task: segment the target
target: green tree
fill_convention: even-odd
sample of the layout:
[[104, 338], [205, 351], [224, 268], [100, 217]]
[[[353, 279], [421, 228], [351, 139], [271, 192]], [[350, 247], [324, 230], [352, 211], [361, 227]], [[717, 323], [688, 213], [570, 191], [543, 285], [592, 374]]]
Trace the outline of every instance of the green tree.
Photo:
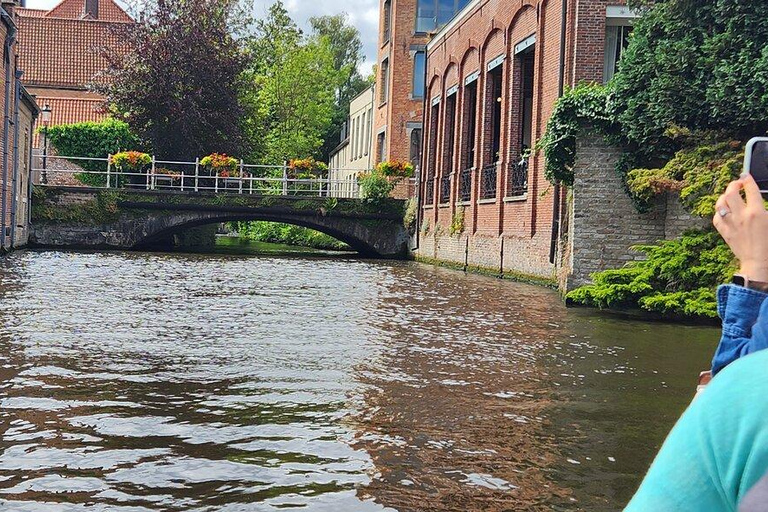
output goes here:
[[251, 44], [251, 51], [254, 58], [250, 68], [246, 74], [247, 80], [244, 97], [254, 114], [249, 121], [249, 135], [262, 141], [260, 155], [262, 160], [268, 163], [277, 163], [287, 159], [317, 156], [324, 139], [324, 135], [332, 123], [337, 91], [343, 78], [334, 65], [334, 53], [329, 39], [324, 36], [314, 35], [308, 38], [303, 36], [289, 16], [282, 3], [278, 1], [270, 8], [267, 18], [258, 22], [256, 36]]
[[370, 86], [371, 82], [362, 76], [358, 70], [364, 59], [363, 47], [359, 31], [353, 26], [348, 24], [348, 16], [344, 13], [335, 15], [309, 18], [314, 35], [328, 39], [333, 55], [334, 67], [339, 74], [340, 83], [337, 90], [332, 122], [323, 136], [324, 143], [320, 151], [321, 159], [327, 161], [331, 151], [340, 141], [341, 127], [348, 117], [350, 101], [358, 94]]
[[674, 125], [691, 130], [723, 130], [741, 139], [768, 131], [768, 22], [768, 2], [743, 0], [658, 0], [637, 2], [644, 8], [643, 16], [637, 21], [629, 46], [622, 59], [619, 72], [614, 79], [615, 97], [624, 134], [642, 155], [669, 158], [676, 148], [666, 131]]
[[248, 20], [236, 0], [151, 0], [145, 3], [137, 24], [125, 26], [124, 39], [132, 50], [121, 54], [107, 52], [112, 78], [103, 90], [113, 110], [120, 114], [140, 137], [148, 142], [159, 157], [173, 159], [190, 159], [213, 152], [242, 154], [244, 143], [240, 122], [244, 109], [239, 99], [240, 81], [247, 62], [243, 50], [245, 39], [241, 37]]

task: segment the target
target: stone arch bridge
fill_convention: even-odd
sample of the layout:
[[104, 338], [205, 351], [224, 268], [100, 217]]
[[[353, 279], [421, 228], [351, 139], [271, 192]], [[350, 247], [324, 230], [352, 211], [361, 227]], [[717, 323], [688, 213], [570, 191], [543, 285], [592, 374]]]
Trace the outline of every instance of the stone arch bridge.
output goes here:
[[357, 199], [296, 196], [268, 196], [118, 189], [36, 186], [33, 195], [30, 246], [44, 248], [77, 249], [108, 249], [137, 250], [161, 246], [179, 232], [203, 225], [233, 221], [261, 220], [292, 224], [315, 229], [344, 242], [364, 256], [383, 258], [407, 258], [409, 234], [404, 225], [404, 201], [391, 199], [376, 204]]

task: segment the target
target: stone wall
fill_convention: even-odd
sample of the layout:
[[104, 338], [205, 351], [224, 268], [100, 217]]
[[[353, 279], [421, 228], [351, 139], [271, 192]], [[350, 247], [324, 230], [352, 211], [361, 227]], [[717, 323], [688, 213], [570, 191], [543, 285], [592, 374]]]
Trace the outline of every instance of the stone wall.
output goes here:
[[594, 133], [585, 133], [577, 140], [577, 156], [574, 170], [575, 180], [568, 203], [566, 227], [561, 244], [561, 265], [559, 271], [560, 286], [565, 291], [589, 283], [591, 274], [611, 268], [620, 268], [628, 262], [644, 258], [642, 254], [632, 250], [633, 246], [653, 243], [680, 236], [685, 230], [706, 225], [707, 221], [689, 214], [680, 203], [677, 196], [669, 195], [658, 200], [656, 204], [649, 212], [639, 213], [624, 189], [623, 181], [614, 168], [622, 153], [622, 149], [608, 145], [602, 136]]

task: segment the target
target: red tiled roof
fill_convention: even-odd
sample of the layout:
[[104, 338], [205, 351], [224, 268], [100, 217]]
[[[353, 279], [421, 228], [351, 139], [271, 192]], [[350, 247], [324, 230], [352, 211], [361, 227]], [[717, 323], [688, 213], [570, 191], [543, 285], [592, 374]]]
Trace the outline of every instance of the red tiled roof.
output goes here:
[[[69, 124], [87, 121], [101, 121], [107, 117], [107, 112], [104, 107], [104, 99], [98, 96], [86, 98], [48, 97], [39, 94], [35, 99], [37, 103], [41, 108], [47, 104], [51, 109], [51, 125]], [[36, 134], [33, 141], [34, 147], [40, 147], [40, 136]]]
[[[21, 8], [16, 11], [20, 16], [56, 18], [75, 19], [79, 20], [86, 18], [86, 11], [85, 0], [63, 0], [49, 11]], [[134, 21], [121, 7], [112, 0], [98, 0], [98, 16], [90, 19], [96, 19], [102, 21], [130, 23]]]
[[32, 17], [45, 17], [49, 12], [49, 11], [41, 9], [20, 8], [16, 8], [15, 11], [19, 16]]
[[110, 22], [44, 17], [19, 16], [18, 21], [18, 28], [20, 68], [24, 71], [22, 80], [26, 86], [40, 86], [64, 88], [84, 88], [95, 81], [100, 81], [97, 76], [107, 67], [107, 62], [100, 54], [100, 48], [120, 48], [121, 36], [116, 28], [125, 25]]

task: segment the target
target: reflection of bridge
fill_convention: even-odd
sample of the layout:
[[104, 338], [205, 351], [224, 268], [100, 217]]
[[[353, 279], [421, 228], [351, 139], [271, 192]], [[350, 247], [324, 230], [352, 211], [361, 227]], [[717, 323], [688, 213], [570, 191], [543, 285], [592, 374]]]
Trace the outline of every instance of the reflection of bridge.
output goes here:
[[315, 191], [302, 195], [257, 194], [243, 193], [243, 189], [205, 192], [190, 190], [148, 190], [144, 187], [117, 189], [36, 185], [33, 197], [30, 245], [38, 247], [87, 249], [138, 249], [161, 246], [179, 232], [202, 225], [232, 221], [260, 220], [287, 223], [311, 228], [339, 239], [365, 256], [389, 258], [403, 258], [407, 256], [408, 232], [403, 223], [403, 201], [389, 200], [373, 203], [357, 199], [322, 197]]

